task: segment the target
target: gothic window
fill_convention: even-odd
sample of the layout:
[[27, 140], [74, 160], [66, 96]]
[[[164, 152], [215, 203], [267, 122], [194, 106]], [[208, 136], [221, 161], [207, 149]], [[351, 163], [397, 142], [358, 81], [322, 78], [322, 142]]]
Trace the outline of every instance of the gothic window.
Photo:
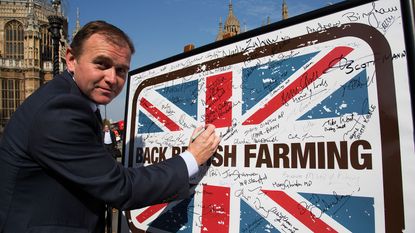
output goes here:
[[45, 61], [51, 61], [52, 59], [52, 40], [50, 34], [48, 30], [48, 25], [43, 25], [41, 28], [41, 59]]
[[0, 77], [0, 128], [4, 128], [4, 127], [11, 116], [17, 108], [23, 102], [24, 96], [23, 89], [24, 91], [24, 84], [22, 80], [18, 79], [3, 78], [2, 80]]
[[20, 60], [24, 58], [24, 35], [23, 28], [22, 24], [15, 20], [12, 20], [5, 25], [5, 57], [8, 58], [13, 59]]

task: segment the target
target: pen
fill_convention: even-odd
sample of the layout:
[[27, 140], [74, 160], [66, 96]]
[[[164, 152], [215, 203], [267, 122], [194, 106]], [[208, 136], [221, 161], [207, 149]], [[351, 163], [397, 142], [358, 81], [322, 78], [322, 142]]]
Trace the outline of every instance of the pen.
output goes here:
[[201, 130], [197, 132], [193, 137], [192, 135], [191, 142], [195, 142], [194, 141], [200, 134], [204, 132], [205, 128], [202, 128]]

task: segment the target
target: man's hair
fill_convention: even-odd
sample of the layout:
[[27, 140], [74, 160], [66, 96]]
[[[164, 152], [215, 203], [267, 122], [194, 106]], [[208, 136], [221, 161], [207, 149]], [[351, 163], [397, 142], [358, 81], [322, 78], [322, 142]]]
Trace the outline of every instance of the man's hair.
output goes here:
[[104, 36], [112, 43], [119, 46], [123, 46], [128, 45], [132, 55], [135, 51], [134, 45], [131, 40], [126, 33], [117, 27], [104, 21], [99, 20], [90, 22], [85, 25], [77, 32], [70, 45], [73, 54], [75, 58], [79, 58], [83, 51], [83, 46], [86, 40], [94, 34], [99, 34]]

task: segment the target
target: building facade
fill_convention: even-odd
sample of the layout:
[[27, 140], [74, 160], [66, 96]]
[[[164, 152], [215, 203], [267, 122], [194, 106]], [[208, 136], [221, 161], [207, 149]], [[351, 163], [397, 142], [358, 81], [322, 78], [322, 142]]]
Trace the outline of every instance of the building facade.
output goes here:
[[67, 33], [68, 21], [60, 9], [53, 8], [49, 0], [0, 0], [0, 136], [2, 133], [5, 125], [13, 113], [20, 104], [37, 89], [43, 84], [52, 79], [53, 67], [53, 49], [51, 36], [48, 30], [49, 26], [47, 15], [56, 14], [64, 18], [63, 27], [61, 31], [60, 52], [60, 69], [63, 70], [65, 65], [64, 55], [68, 44]]
[[229, 8], [228, 15], [226, 19], [225, 23], [222, 27], [222, 21], [220, 18], [219, 26], [219, 30], [218, 34], [216, 38], [216, 41], [228, 38], [236, 35], [241, 33], [240, 24], [240, 23], [236, 16], [234, 15], [232, 1], [230, 0], [229, 4]]
[[[219, 31], [216, 37], [216, 41], [217, 41], [231, 37], [239, 34], [242, 32], [239, 20], [238, 20], [233, 11], [233, 5], [231, 0], [229, 2], [229, 8], [228, 15], [227, 17], [224, 25], [222, 24], [222, 20], [220, 17], [219, 27]], [[282, 19], [287, 19], [288, 17], [288, 6], [285, 0], [283, 0], [282, 3]], [[270, 24], [270, 20], [268, 16], [267, 23], [268, 24]]]

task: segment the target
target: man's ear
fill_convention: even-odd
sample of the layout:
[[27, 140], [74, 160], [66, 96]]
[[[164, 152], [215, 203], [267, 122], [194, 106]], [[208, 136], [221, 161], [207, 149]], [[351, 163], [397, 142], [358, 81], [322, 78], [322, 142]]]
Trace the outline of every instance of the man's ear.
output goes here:
[[77, 62], [77, 61], [70, 47], [68, 48], [67, 48], [66, 52], [66, 56], [65, 56], [66, 58], [67, 70], [72, 73], [74, 73]]

